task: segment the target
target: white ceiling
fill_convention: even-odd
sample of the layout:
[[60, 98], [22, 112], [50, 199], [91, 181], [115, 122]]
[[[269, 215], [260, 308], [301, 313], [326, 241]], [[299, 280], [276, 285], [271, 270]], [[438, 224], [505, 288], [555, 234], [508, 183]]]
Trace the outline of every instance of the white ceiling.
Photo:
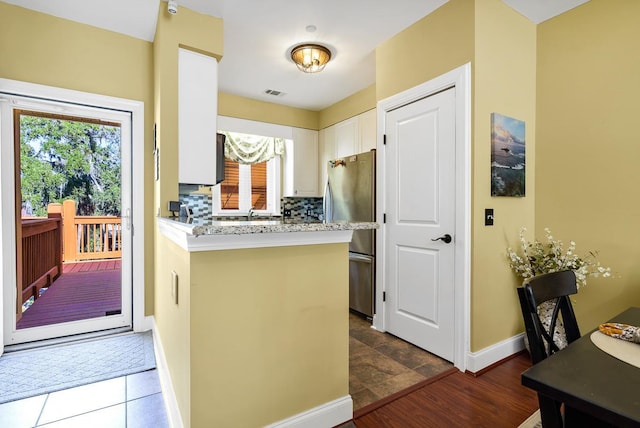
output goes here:
[[[178, 0], [179, 7], [185, 7], [204, 14], [221, 17], [224, 21], [224, 54], [219, 66], [219, 91], [255, 99], [313, 110], [320, 110], [375, 83], [375, 47], [441, 6], [449, 0]], [[5, 2], [150, 41], [154, 38], [159, 0], [0, 0]], [[319, 42], [330, 48], [334, 57], [321, 73], [306, 74], [299, 71], [287, 56], [294, 44], [307, 41]], [[539, 23], [584, 3], [589, 0], [502, 0], [535, 23]], [[280, 91], [284, 94], [276, 97], [263, 93], [268, 89]], [[317, 26], [316, 32], [306, 32], [307, 25]]]

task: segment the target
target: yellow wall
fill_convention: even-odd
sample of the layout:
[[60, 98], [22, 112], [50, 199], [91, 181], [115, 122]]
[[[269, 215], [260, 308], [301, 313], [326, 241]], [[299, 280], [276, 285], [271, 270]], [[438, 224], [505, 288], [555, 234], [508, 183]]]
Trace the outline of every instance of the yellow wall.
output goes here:
[[376, 88], [374, 84], [346, 98], [319, 112], [319, 129], [323, 129], [339, 122], [358, 115], [369, 110], [376, 108]]
[[[160, 335], [168, 369], [183, 423], [185, 427], [191, 427], [191, 394], [192, 374], [190, 362], [191, 358], [191, 345], [192, 337], [190, 327], [191, 323], [190, 316], [191, 289], [189, 285], [191, 281], [190, 261], [188, 253], [161, 234], [158, 234], [156, 250], [156, 285], [155, 302], [156, 314], [155, 318], [158, 334]], [[178, 304], [174, 302], [171, 294], [172, 280], [172, 271], [178, 275]]]
[[295, 127], [316, 130], [322, 129], [376, 107], [376, 101], [375, 84], [348, 97], [327, 108], [320, 111], [314, 111], [285, 106], [251, 99], [222, 92], [218, 94], [218, 114], [225, 116]]
[[[184, 7], [175, 15], [170, 14], [160, 5], [153, 49], [154, 63], [155, 121], [157, 125], [157, 141], [160, 152], [159, 180], [155, 182], [153, 212], [168, 216], [167, 205], [168, 200], [177, 200], [178, 191], [178, 48], [182, 47], [219, 58], [223, 55], [222, 44], [223, 24], [221, 19], [196, 13]], [[158, 333], [162, 342], [176, 397], [185, 426], [189, 428], [191, 419], [191, 367], [189, 362], [190, 350], [189, 267], [188, 255], [163, 237], [155, 227], [151, 228], [156, 235], [155, 260], [156, 280], [154, 314]], [[173, 268], [180, 276], [179, 306], [175, 305], [171, 299], [170, 288], [171, 272]]]
[[469, 0], [451, 0], [432, 13], [376, 48], [376, 99], [379, 101], [425, 82], [466, 63], [472, 61], [474, 54], [474, 2]]
[[[505, 251], [507, 246], [515, 246], [521, 226], [533, 232], [535, 225], [534, 213], [536, 197], [535, 179], [536, 161], [536, 25], [499, 0], [475, 0], [475, 60], [472, 66], [474, 74], [473, 97], [473, 129], [472, 264], [471, 287], [471, 351], [478, 351], [522, 332], [522, 317], [515, 288], [521, 283], [512, 273], [506, 260]], [[526, 194], [525, 198], [501, 197], [491, 197], [491, 114], [494, 112], [525, 121], [526, 143]], [[484, 208], [494, 208], [495, 226], [484, 226]]]
[[218, 114], [220, 115], [256, 121], [314, 130], [318, 130], [318, 112], [265, 102], [220, 92], [218, 95]]
[[[152, 171], [153, 121], [153, 55], [152, 44], [148, 42], [0, 2], [0, 77], [10, 79], [141, 101], [145, 108], [145, 124], [144, 159], [145, 171]], [[153, 314], [153, 264], [152, 259], [154, 240], [153, 233], [146, 233], [145, 238], [145, 267], [145, 315]], [[151, 207], [153, 199], [152, 174], [145, 174], [144, 180], [145, 198], [144, 207]], [[145, 209], [144, 218], [147, 225], [153, 225], [153, 212]]]
[[635, 188], [640, 178], [640, 171], [637, 166], [640, 150], [636, 125], [640, 116], [640, 86], [637, 79], [640, 74], [640, 27], [636, 19], [640, 16], [640, 2], [633, 0], [593, 0], [538, 26], [537, 136], [536, 221], [538, 234], [543, 238], [543, 229], [548, 226], [556, 237], [566, 242], [575, 240], [579, 254], [598, 249], [603, 264], [611, 267], [620, 277], [613, 279], [589, 279], [587, 286], [580, 289], [574, 305], [582, 330], [586, 331], [631, 305], [640, 306], [640, 244], [636, 238], [640, 233], [640, 198]]
[[347, 243], [191, 253], [191, 332], [192, 412], [191, 427], [257, 427], [272, 423], [348, 395], [348, 248]]
[[[515, 289], [518, 283], [510, 271], [505, 258], [505, 248], [515, 240], [521, 226], [534, 227], [535, 103], [536, 26], [499, 0], [452, 0], [415, 24], [378, 47], [376, 51], [376, 84], [378, 101], [425, 82], [468, 62], [472, 63], [472, 244], [471, 307], [471, 351], [477, 351], [522, 332], [522, 323]], [[491, 198], [490, 193], [490, 116], [493, 111], [527, 121], [527, 198]], [[494, 208], [496, 217], [495, 227], [485, 227], [483, 222], [484, 208]], [[496, 306], [504, 309], [496, 312]]]

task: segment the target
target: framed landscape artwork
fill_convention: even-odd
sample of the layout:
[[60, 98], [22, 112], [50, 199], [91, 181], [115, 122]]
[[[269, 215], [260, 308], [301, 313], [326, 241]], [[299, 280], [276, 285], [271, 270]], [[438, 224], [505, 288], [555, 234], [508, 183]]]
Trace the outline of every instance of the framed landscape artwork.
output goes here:
[[496, 113], [491, 113], [491, 196], [498, 196], [525, 197], [525, 173], [526, 169], [525, 154], [525, 122]]

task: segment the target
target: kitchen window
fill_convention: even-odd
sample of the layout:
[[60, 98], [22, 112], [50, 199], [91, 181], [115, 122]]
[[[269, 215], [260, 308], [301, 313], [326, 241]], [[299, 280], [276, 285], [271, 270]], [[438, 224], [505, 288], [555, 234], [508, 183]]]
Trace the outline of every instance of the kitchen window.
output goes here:
[[[238, 162], [225, 156], [225, 177], [223, 182], [213, 188], [213, 215], [245, 215], [252, 209], [257, 215], [280, 215], [280, 196], [281, 156], [277, 155], [266, 161], [250, 163]], [[232, 134], [231, 138], [232, 142], [240, 134]]]

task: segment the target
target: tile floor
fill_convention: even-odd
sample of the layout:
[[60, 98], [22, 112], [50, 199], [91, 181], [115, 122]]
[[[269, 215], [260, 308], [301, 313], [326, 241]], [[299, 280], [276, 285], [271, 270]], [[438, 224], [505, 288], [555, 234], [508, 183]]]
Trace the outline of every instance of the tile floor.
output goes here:
[[349, 391], [354, 403], [354, 411], [452, 368], [453, 364], [387, 333], [381, 333], [371, 328], [371, 323], [357, 315], [350, 313], [349, 323], [350, 327], [350, 368]]
[[[84, 427], [101, 428], [160, 428], [169, 427], [157, 370], [144, 372], [11, 402], [0, 404], [0, 427], [23, 428], [31, 427], [66, 428]], [[356, 410], [451, 368], [453, 364], [391, 335], [371, 329], [370, 322], [350, 312], [350, 377], [349, 388]]]
[[99, 428], [164, 428], [169, 426], [159, 380], [157, 370], [150, 370], [144, 372], [51, 393], [16, 401], [0, 404], [0, 427], [23, 428], [31, 427], [64, 428], [86, 427]]

